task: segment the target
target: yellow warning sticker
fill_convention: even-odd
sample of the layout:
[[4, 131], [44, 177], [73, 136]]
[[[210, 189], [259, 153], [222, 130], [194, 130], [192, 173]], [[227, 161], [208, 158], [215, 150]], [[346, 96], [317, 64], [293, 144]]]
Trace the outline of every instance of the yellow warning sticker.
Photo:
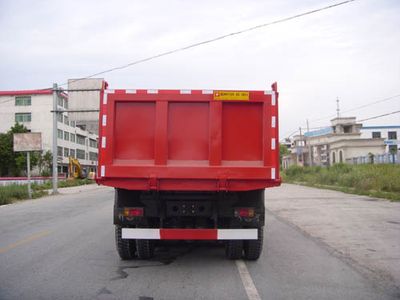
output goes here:
[[213, 99], [216, 100], [237, 100], [248, 101], [249, 99], [249, 92], [245, 91], [214, 91], [213, 94]]

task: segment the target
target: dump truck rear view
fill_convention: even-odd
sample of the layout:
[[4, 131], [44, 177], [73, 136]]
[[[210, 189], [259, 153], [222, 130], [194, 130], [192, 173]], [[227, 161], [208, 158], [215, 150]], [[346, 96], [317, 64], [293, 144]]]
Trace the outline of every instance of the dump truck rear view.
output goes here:
[[264, 189], [280, 185], [278, 129], [278, 94], [276, 82], [270, 91], [194, 90], [113, 90], [105, 89], [101, 92], [99, 138], [99, 160], [97, 182], [115, 188], [114, 219], [117, 251], [122, 259], [131, 259], [137, 256], [142, 259], [152, 258], [157, 240], [224, 240], [227, 259], [245, 258], [253, 261], [259, 258], [263, 245], [263, 233], [265, 221]]

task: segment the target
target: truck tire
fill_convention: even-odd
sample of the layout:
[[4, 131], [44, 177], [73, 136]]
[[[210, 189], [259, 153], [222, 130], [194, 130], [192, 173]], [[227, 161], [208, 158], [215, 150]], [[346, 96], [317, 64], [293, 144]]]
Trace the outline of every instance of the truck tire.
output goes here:
[[136, 246], [135, 240], [129, 239], [122, 239], [122, 230], [121, 226], [116, 225], [115, 228], [115, 235], [116, 247], [119, 255], [122, 260], [130, 260], [134, 258], [135, 258]]
[[150, 240], [143, 239], [139, 239], [137, 240], [136, 241], [136, 245], [138, 258], [143, 259], [148, 259], [153, 257], [154, 255], [154, 250], [155, 248], [154, 241]]
[[227, 258], [233, 260], [239, 259], [242, 258], [243, 246], [243, 241], [241, 240], [229, 240], [226, 242], [225, 253]]
[[258, 230], [258, 239], [256, 240], [248, 240], [244, 242], [244, 255], [245, 259], [250, 260], [257, 260], [260, 256], [262, 252], [263, 244], [264, 227], [259, 227]]

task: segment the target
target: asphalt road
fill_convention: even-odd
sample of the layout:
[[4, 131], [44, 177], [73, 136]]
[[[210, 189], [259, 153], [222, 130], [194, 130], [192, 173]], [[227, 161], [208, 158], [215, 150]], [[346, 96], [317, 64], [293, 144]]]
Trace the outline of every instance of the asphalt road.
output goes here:
[[210, 243], [164, 243], [157, 248], [156, 257], [150, 261], [120, 261], [114, 243], [114, 229], [112, 223], [113, 190], [105, 188], [92, 189], [85, 191], [43, 198], [0, 207], [0, 299], [207, 299], [364, 299], [396, 299], [396, 296], [364, 276], [349, 264], [334, 255], [325, 247], [296, 228], [267, 212], [266, 239], [262, 256], [257, 262], [229, 261], [225, 259], [223, 246]]

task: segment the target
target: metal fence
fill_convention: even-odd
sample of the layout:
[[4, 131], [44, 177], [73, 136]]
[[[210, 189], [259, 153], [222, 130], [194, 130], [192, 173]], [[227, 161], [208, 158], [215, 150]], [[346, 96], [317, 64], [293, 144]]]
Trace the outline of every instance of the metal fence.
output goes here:
[[351, 164], [372, 164], [370, 163], [377, 164], [400, 164], [400, 156], [399, 154], [395, 155], [389, 154], [381, 154], [383, 155], [364, 156], [356, 157], [348, 159], [346, 161]]
[[[16, 184], [17, 185], [24, 185], [28, 184], [28, 178], [26, 177], [0, 177], [0, 186], [4, 186]], [[31, 183], [39, 184], [43, 184], [44, 183], [52, 180], [52, 177], [47, 177], [35, 176], [31, 178]], [[65, 180], [66, 178], [66, 174], [59, 174], [58, 179], [61, 180]]]

